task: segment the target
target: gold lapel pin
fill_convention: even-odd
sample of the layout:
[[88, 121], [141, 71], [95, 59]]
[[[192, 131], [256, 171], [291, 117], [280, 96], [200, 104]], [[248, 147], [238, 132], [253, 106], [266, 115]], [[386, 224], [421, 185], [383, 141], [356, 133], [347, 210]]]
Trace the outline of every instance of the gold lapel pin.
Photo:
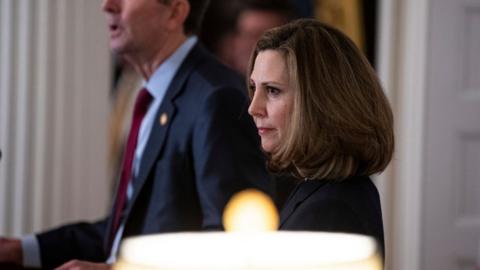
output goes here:
[[166, 113], [162, 113], [159, 120], [161, 125], [163, 126], [167, 124], [168, 120], [168, 117]]

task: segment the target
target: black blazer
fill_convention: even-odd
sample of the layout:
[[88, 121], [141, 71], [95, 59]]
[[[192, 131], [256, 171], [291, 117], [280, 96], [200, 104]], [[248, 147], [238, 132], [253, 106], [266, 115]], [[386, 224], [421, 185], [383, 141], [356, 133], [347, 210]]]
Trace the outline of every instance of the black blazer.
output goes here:
[[[175, 76], [157, 113], [157, 120], [165, 113], [168, 117], [168, 123], [162, 126], [159, 120], [155, 122], [143, 155], [138, 176], [134, 183], [134, 193], [123, 215], [125, 226], [123, 237], [166, 232], [209, 230], [222, 229], [222, 214], [225, 204], [234, 193], [246, 188], [257, 188], [270, 194], [270, 185], [263, 155], [260, 150], [258, 135], [254, 124], [247, 112], [248, 100], [242, 79], [235, 73], [219, 63], [205, 50], [198, 43], [188, 55]], [[87, 223], [78, 223], [37, 235], [40, 244], [42, 264], [45, 268], [52, 268], [72, 259], [96, 261], [106, 261], [109, 251], [111, 219], [109, 215], [105, 220], [93, 224]]]
[[321, 180], [311, 180], [303, 181], [294, 189], [281, 212], [281, 221], [280, 230], [326, 231], [355, 233], [373, 236], [377, 241], [383, 255], [384, 253], [384, 240], [382, 216], [379, 194], [375, 186], [369, 177], [352, 177], [341, 182], [337, 182]]

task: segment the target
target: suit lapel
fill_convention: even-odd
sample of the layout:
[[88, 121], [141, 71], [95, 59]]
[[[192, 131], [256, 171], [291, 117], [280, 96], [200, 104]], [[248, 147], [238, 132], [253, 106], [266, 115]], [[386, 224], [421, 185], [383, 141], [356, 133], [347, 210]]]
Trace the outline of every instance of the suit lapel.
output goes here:
[[317, 180], [308, 180], [301, 183], [296, 187], [285, 206], [282, 210], [280, 216], [280, 229], [286, 221], [291, 216], [295, 209], [311, 195], [317, 190], [321, 187], [326, 184], [327, 181]]
[[[149, 176], [154, 165], [165, 143], [165, 139], [176, 113], [177, 109], [174, 103], [175, 98], [183, 91], [186, 82], [196, 64], [198, 63], [205, 54], [204, 50], [198, 43], [191, 50], [178, 70], [171, 83], [168, 89], [160, 107], [156, 114], [156, 118], [153, 125], [148, 141], [143, 154], [138, 174], [134, 182], [134, 192], [127, 209], [126, 210], [126, 219], [130, 214], [131, 210], [141, 190]], [[168, 118], [167, 122], [162, 124], [161, 117], [165, 114]]]

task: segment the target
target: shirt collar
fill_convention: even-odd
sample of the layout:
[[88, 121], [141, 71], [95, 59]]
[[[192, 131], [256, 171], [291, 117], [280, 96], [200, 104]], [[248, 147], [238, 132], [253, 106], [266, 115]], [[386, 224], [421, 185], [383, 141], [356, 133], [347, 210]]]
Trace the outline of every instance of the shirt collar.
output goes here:
[[196, 36], [191, 36], [169, 57], [156, 69], [148, 81], [144, 82], [144, 86], [156, 100], [161, 100], [165, 94], [169, 85], [180, 66], [188, 54], [196, 43], [198, 39]]

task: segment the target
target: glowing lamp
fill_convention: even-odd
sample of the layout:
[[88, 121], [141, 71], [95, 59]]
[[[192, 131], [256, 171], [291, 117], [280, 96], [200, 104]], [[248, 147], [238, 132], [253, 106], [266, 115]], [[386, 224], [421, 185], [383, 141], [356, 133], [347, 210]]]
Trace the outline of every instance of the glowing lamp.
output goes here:
[[279, 221], [279, 217], [275, 205], [268, 195], [254, 189], [247, 189], [234, 195], [226, 206], [223, 217], [223, 222], [226, 232], [248, 232], [273, 231], [278, 229]]
[[228, 232], [171, 233], [129, 238], [122, 243], [118, 262], [114, 266], [114, 270], [246, 270], [315, 270], [375, 270], [382, 269], [383, 265], [374, 239], [370, 237], [361, 235], [341, 233], [313, 232], [274, 232], [278, 226], [278, 216], [273, 203], [268, 196], [258, 191], [248, 190], [235, 195], [227, 206], [224, 215], [224, 226]]

